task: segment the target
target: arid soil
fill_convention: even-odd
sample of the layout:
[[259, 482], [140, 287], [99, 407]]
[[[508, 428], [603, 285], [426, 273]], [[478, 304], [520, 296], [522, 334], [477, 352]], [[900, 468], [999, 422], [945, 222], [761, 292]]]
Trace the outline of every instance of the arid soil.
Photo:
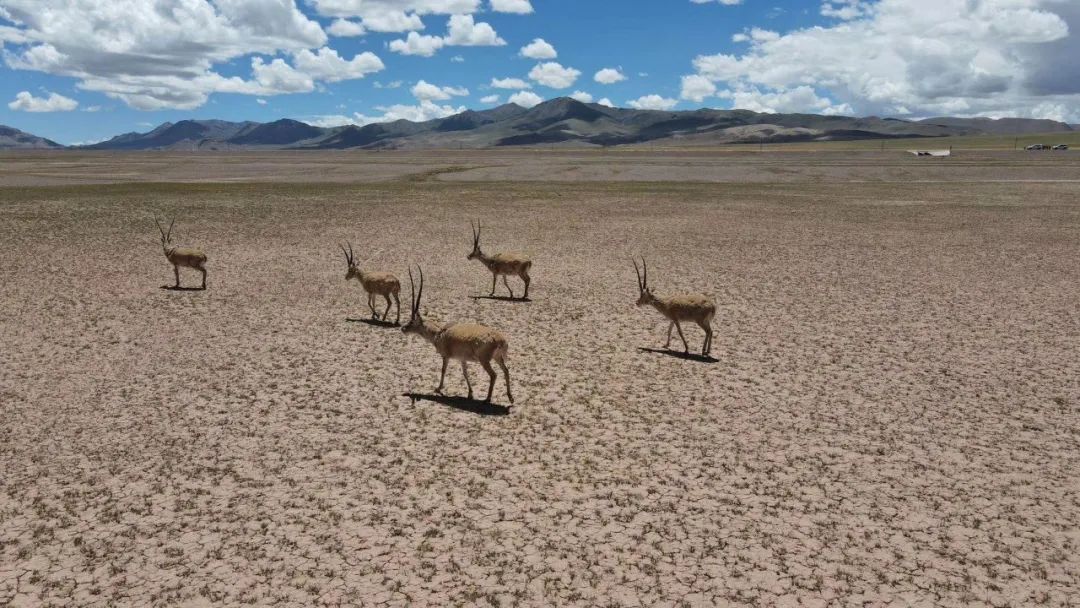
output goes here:
[[[1061, 156], [1046, 168], [1014, 154], [951, 165], [920, 159], [851, 154], [822, 179], [814, 160], [784, 168], [802, 179], [720, 179], [743, 161], [699, 158], [696, 171], [666, 172], [685, 157], [643, 156], [627, 181], [599, 180], [614, 169], [597, 163], [581, 181], [482, 181], [543, 173], [542, 163], [499, 155], [437, 158], [385, 153], [379, 163], [312, 156], [298, 169], [276, 155], [123, 156], [65, 156], [3, 157], [0, 186], [0, 605], [159, 606], [226, 604], [414, 606], [704, 606], [719, 605], [1076, 606], [1080, 598], [1080, 156]], [[508, 334], [515, 405], [508, 407], [500, 378], [491, 406], [467, 401], [460, 368], [449, 366], [446, 398], [434, 396], [440, 361], [431, 345], [370, 322], [359, 284], [345, 282], [345, 262], [336, 245], [348, 238], [368, 268], [396, 272], [405, 282], [403, 319], [408, 317], [408, 261], [424, 265], [426, 318], [486, 323]], [[655, 311], [636, 308], [633, 255], [645, 255], [656, 292], [701, 291], [716, 298], [714, 361], [662, 351], [666, 323]], [[485, 251], [520, 250], [534, 257], [531, 302], [477, 299], [491, 288], [488, 270], [466, 258], [474, 218], [483, 219]], [[210, 289], [176, 292], [153, 222], [155, 214], [176, 218], [177, 241], [205, 248]], [[127, 178], [103, 178], [131, 162], [148, 163]], [[458, 168], [501, 164], [503, 174], [469, 173]], [[912, 179], [930, 161], [942, 181]], [[473, 364], [472, 382], [483, 395], [487, 375]], [[742, 169], [757, 176], [768, 170], [763, 156]], [[702, 332], [688, 325], [691, 348], [701, 348]], [[574, 164], [571, 152], [542, 162]], [[980, 184], [971, 172], [1000, 180]]]

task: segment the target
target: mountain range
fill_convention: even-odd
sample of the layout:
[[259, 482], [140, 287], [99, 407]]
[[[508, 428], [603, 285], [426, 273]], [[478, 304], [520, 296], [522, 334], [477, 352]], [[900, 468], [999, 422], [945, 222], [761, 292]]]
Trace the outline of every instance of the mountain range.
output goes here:
[[[808, 114], [771, 114], [742, 110], [712, 110], [670, 111], [623, 109], [559, 98], [526, 109], [513, 103], [482, 111], [469, 110], [448, 117], [421, 122], [402, 120], [358, 126], [318, 127], [288, 118], [267, 123], [212, 120], [187, 120], [163, 124], [146, 133], [129, 132], [79, 149], [102, 150], [254, 150], [487, 148], [505, 146], [559, 145], [566, 146], [609, 146], [634, 144], [683, 145], [937, 137], [967, 135], [999, 135], [1065, 132], [1076, 130], [1073, 125], [1049, 120], [965, 118], [940, 117], [913, 121], [894, 118], [827, 116]], [[0, 126], [0, 148], [54, 148], [60, 144]]]

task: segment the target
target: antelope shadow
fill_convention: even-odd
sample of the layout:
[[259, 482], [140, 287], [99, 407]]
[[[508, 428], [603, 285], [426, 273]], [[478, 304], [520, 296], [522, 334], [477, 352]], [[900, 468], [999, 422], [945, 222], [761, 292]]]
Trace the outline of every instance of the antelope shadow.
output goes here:
[[664, 355], [674, 358], [710, 364], [714, 364], [719, 362], [719, 360], [710, 356], [693, 353], [687, 353], [680, 351], [676, 351], [668, 349], [659, 349], [644, 347], [639, 347], [639, 352]]
[[478, 295], [480, 296], [469, 296], [475, 300], [489, 300], [506, 302], [525, 303], [532, 302], [532, 298], [526, 298], [506, 296]]
[[402, 395], [413, 401], [427, 401], [440, 404], [451, 408], [483, 416], [506, 416], [511, 412], [509, 407], [468, 398], [452, 396], [409, 392]]
[[400, 327], [400, 324], [388, 321], [384, 321], [380, 319], [364, 318], [346, 318], [346, 322], [351, 323], [360, 323], [375, 327], [384, 328], [395, 328]]
[[170, 285], [162, 285], [160, 289], [168, 291], [187, 292], [194, 292], [205, 291], [207, 288], [199, 287], [190, 287]]

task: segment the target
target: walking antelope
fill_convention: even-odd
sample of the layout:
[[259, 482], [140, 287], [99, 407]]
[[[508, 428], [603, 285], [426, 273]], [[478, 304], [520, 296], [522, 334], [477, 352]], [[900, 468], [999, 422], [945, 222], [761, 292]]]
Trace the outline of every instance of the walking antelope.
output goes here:
[[467, 257], [468, 260], [478, 259], [493, 273], [493, 281], [490, 296], [494, 296], [497, 279], [501, 275], [511, 298], [515, 297], [507, 281], [507, 275], [516, 275], [524, 281], [524, 292], [522, 299], [528, 299], [528, 291], [531, 280], [529, 274], [532, 263], [527, 257], [517, 253], [501, 253], [489, 256], [482, 252], [480, 246], [481, 227], [478, 221], [473, 227], [473, 250]]
[[435, 393], [442, 394], [448, 362], [452, 359], [460, 361], [463, 373], [468, 389], [468, 399], [474, 398], [467, 367], [468, 362], [478, 362], [489, 375], [489, 388], [485, 401], [490, 403], [497, 376], [491, 364], [492, 360], [496, 361], [504, 373], [507, 395], [510, 403], [515, 402], [511, 392], [509, 372], [505, 362], [508, 350], [507, 337], [495, 330], [478, 324], [452, 323], [443, 326], [423, 319], [420, 308], [424, 281], [422, 270], [418, 265], [420, 286], [417, 292], [411, 268], [409, 272], [411, 295], [411, 319], [401, 330], [406, 334], [419, 335], [433, 345], [442, 359], [440, 381]]
[[386, 322], [391, 305], [391, 295], [397, 308], [397, 316], [394, 325], [400, 325], [400, 282], [393, 274], [381, 272], [366, 272], [359, 269], [355, 262], [352, 246], [350, 242], [347, 252], [344, 246], [339, 245], [345, 256], [347, 265], [346, 281], [356, 278], [368, 295], [367, 303], [374, 319], [380, 319], [374, 304], [375, 296], [381, 296], [385, 299], [386, 307], [380, 320]]
[[177, 247], [171, 243], [171, 233], [175, 219], [171, 221], [167, 232], [162, 227], [160, 222], [155, 217], [155, 222], [161, 235], [161, 240], [165, 256], [174, 267], [175, 283], [174, 288], [180, 289], [180, 280], [179, 267], [187, 267], [200, 271], [202, 275], [202, 282], [201, 289], [206, 289], [207, 272], [205, 268], [207, 257], [202, 251], [198, 249]]
[[684, 352], [689, 353], [689, 348], [681, 327], [680, 321], [691, 321], [696, 323], [706, 332], [702, 355], [710, 354], [713, 333], [711, 322], [715, 315], [716, 309], [715, 301], [706, 296], [697, 294], [662, 297], [654, 295], [648, 285], [647, 264], [642, 257], [643, 270], [639, 268], [635, 259], [634, 265], [638, 280], [639, 297], [636, 303], [638, 307], [649, 305], [653, 307], [670, 321], [665, 348], [669, 348], [672, 328], [677, 329], [684, 346]]

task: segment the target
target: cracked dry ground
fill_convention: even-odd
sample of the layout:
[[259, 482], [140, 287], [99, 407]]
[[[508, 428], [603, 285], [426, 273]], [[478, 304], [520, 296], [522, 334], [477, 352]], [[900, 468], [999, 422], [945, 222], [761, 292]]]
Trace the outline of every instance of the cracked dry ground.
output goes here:
[[[1077, 605], [1080, 580], [1080, 339], [1080, 207], [1073, 184], [836, 184], [751, 185], [390, 183], [377, 185], [131, 185], [0, 190], [3, 318], [0, 322], [0, 605], [517, 605], [690, 606], [707, 605]], [[347, 283], [337, 243], [347, 238], [373, 266], [404, 274], [407, 259], [425, 264], [427, 317], [482, 321], [507, 331], [517, 404], [504, 416], [482, 416], [458, 403], [408, 399], [403, 392], [432, 392], [439, 362], [431, 346], [393, 330], [346, 320], [364, 315], [360, 286]], [[719, 305], [713, 364], [638, 350], [662, 345], [665, 325], [656, 313], [636, 308], [631, 255], [647, 254], [656, 291], [708, 290]], [[486, 249], [524, 249], [536, 258], [532, 303], [474, 300], [490, 286], [486, 270], [465, 259], [473, 217], [484, 218]], [[177, 293], [158, 288], [172, 279], [151, 220], [154, 211], [177, 216], [179, 237], [208, 250], [210, 291]], [[448, 391], [464, 394], [460, 370], [450, 366]]]

